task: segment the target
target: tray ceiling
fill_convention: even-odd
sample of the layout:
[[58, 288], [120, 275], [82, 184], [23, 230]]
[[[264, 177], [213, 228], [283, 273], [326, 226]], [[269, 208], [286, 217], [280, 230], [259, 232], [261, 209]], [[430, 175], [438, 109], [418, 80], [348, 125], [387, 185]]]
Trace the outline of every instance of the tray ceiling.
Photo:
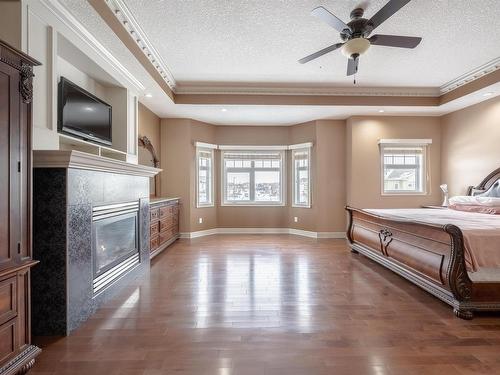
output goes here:
[[[362, 68], [357, 76], [358, 85], [353, 86], [352, 79], [345, 76], [346, 60], [340, 53], [333, 53], [305, 65], [297, 64], [298, 59], [312, 52], [339, 41], [338, 33], [310, 15], [310, 10], [321, 4], [347, 22], [350, 10], [359, 5], [359, 1], [328, 1], [319, 3], [310, 0], [284, 1], [229, 1], [121, 0], [131, 13], [168, 68], [176, 82], [176, 92], [195, 91], [210, 92], [229, 88], [232, 93], [240, 87], [284, 89], [291, 93], [297, 88], [324, 90], [329, 87], [336, 89], [360, 90], [372, 88], [409, 88], [416, 92], [438, 92], [440, 87], [498, 58], [500, 54], [500, 29], [491, 20], [492, 15], [500, 14], [500, 2], [492, 0], [476, 0], [472, 2], [464, 0], [414, 0], [377, 29], [377, 33], [422, 36], [424, 41], [414, 50], [407, 50], [374, 46], [360, 59]], [[369, 114], [380, 109], [367, 107], [346, 108], [290, 107], [238, 106], [232, 108], [231, 115], [221, 112], [221, 106], [174, 105], [144, 68], [86, 0], [59, 0], [84, 26], [146, 86], [145, 92], [153, 93], [153, 98], [140, 99], [161, 117], [188, 117], [216, 123], [287, 124], [315, 118], [344, 118], [352, 114]], [[394, 108], [394, 114], [424, 114], [437, 115], [449, 112], [451, 107], [440, 108]], [[368, 18], [385, 4], [386, 0], [364, 2]], [[464, 106], [484, 99], [469, 99], [461, 102]], [[293, 113], [297, 121], [290, 118]]]

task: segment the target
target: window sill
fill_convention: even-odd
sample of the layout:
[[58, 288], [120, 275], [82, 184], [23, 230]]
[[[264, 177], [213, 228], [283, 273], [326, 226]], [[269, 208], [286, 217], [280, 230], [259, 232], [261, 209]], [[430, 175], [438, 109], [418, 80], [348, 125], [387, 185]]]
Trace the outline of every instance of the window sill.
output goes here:
[[410, 192], [403, 192], [397, 193], [399, 192], [395, 192], [391, 193], [381, 193], [381, 196], [425, 196], [429, 195], [425, 192], [414, 192], [416, 193]]
[[206, 204], [208, 205], [196, 205], [196, 208], [211, 208], [215, 207], [215, 204], [208, 204], [210, 205]]
[[259, 204], [245, 203], [240, 203], [242, 204], [236, 203], [223, 203], [219, 206], [224, 207], [284, 207], [285, 205], [284, 203], [268, 204], [263, 204], [257, 203]]
[[291, 207], [294, 208], [302, 208], [309, 209], [313, 207], [310, 205], [300, 205], [292, 204]]

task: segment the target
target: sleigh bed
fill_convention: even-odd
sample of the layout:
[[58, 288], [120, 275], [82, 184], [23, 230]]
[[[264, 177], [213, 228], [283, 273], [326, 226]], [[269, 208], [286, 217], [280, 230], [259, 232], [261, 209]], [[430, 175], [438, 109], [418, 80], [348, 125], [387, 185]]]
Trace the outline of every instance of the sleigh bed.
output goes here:
[[[366, 256], [397, 273], [453, 307], [455, 315], [463, 319], [472, 319], [475, 311], [500, 311], [500, 215], [492, 215], [481, 213], [460, 212], [449, 209], [430, 209], [373, 210], [345, 207], [349, 214], [349, 223], [347, 235], [352, 251]], [[486, 177], [477, 187], [470, 187], [468, 191], [469, 196], [500, 197], [500, 168]]]

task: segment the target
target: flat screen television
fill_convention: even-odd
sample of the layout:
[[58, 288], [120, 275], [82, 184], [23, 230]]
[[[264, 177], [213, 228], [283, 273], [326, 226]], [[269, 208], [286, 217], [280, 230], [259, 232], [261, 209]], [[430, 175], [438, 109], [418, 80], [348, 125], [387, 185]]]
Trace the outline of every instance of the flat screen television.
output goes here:
[[112, 107], [92, 94], [63, 77], [61, 77], [58, 89], [58, 131], [70, 135], [86, 140], [108, 145], [112, 145]]

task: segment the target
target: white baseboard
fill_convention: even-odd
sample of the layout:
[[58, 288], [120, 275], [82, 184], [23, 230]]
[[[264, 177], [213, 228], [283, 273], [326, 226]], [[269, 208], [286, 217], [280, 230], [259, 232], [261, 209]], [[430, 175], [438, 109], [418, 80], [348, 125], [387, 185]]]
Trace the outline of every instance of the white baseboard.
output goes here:
[[312, 238], [323, 239], [329, 238], [342, 239], [346, 238], [345, 232], [316, 232], [290, 228], [215, 228], [206, 230], [191, 232], [184, 232], [180, 234], [180, 238], [184, 238], [189, 239], [207, 236], [217, 234], [290, 234]]

